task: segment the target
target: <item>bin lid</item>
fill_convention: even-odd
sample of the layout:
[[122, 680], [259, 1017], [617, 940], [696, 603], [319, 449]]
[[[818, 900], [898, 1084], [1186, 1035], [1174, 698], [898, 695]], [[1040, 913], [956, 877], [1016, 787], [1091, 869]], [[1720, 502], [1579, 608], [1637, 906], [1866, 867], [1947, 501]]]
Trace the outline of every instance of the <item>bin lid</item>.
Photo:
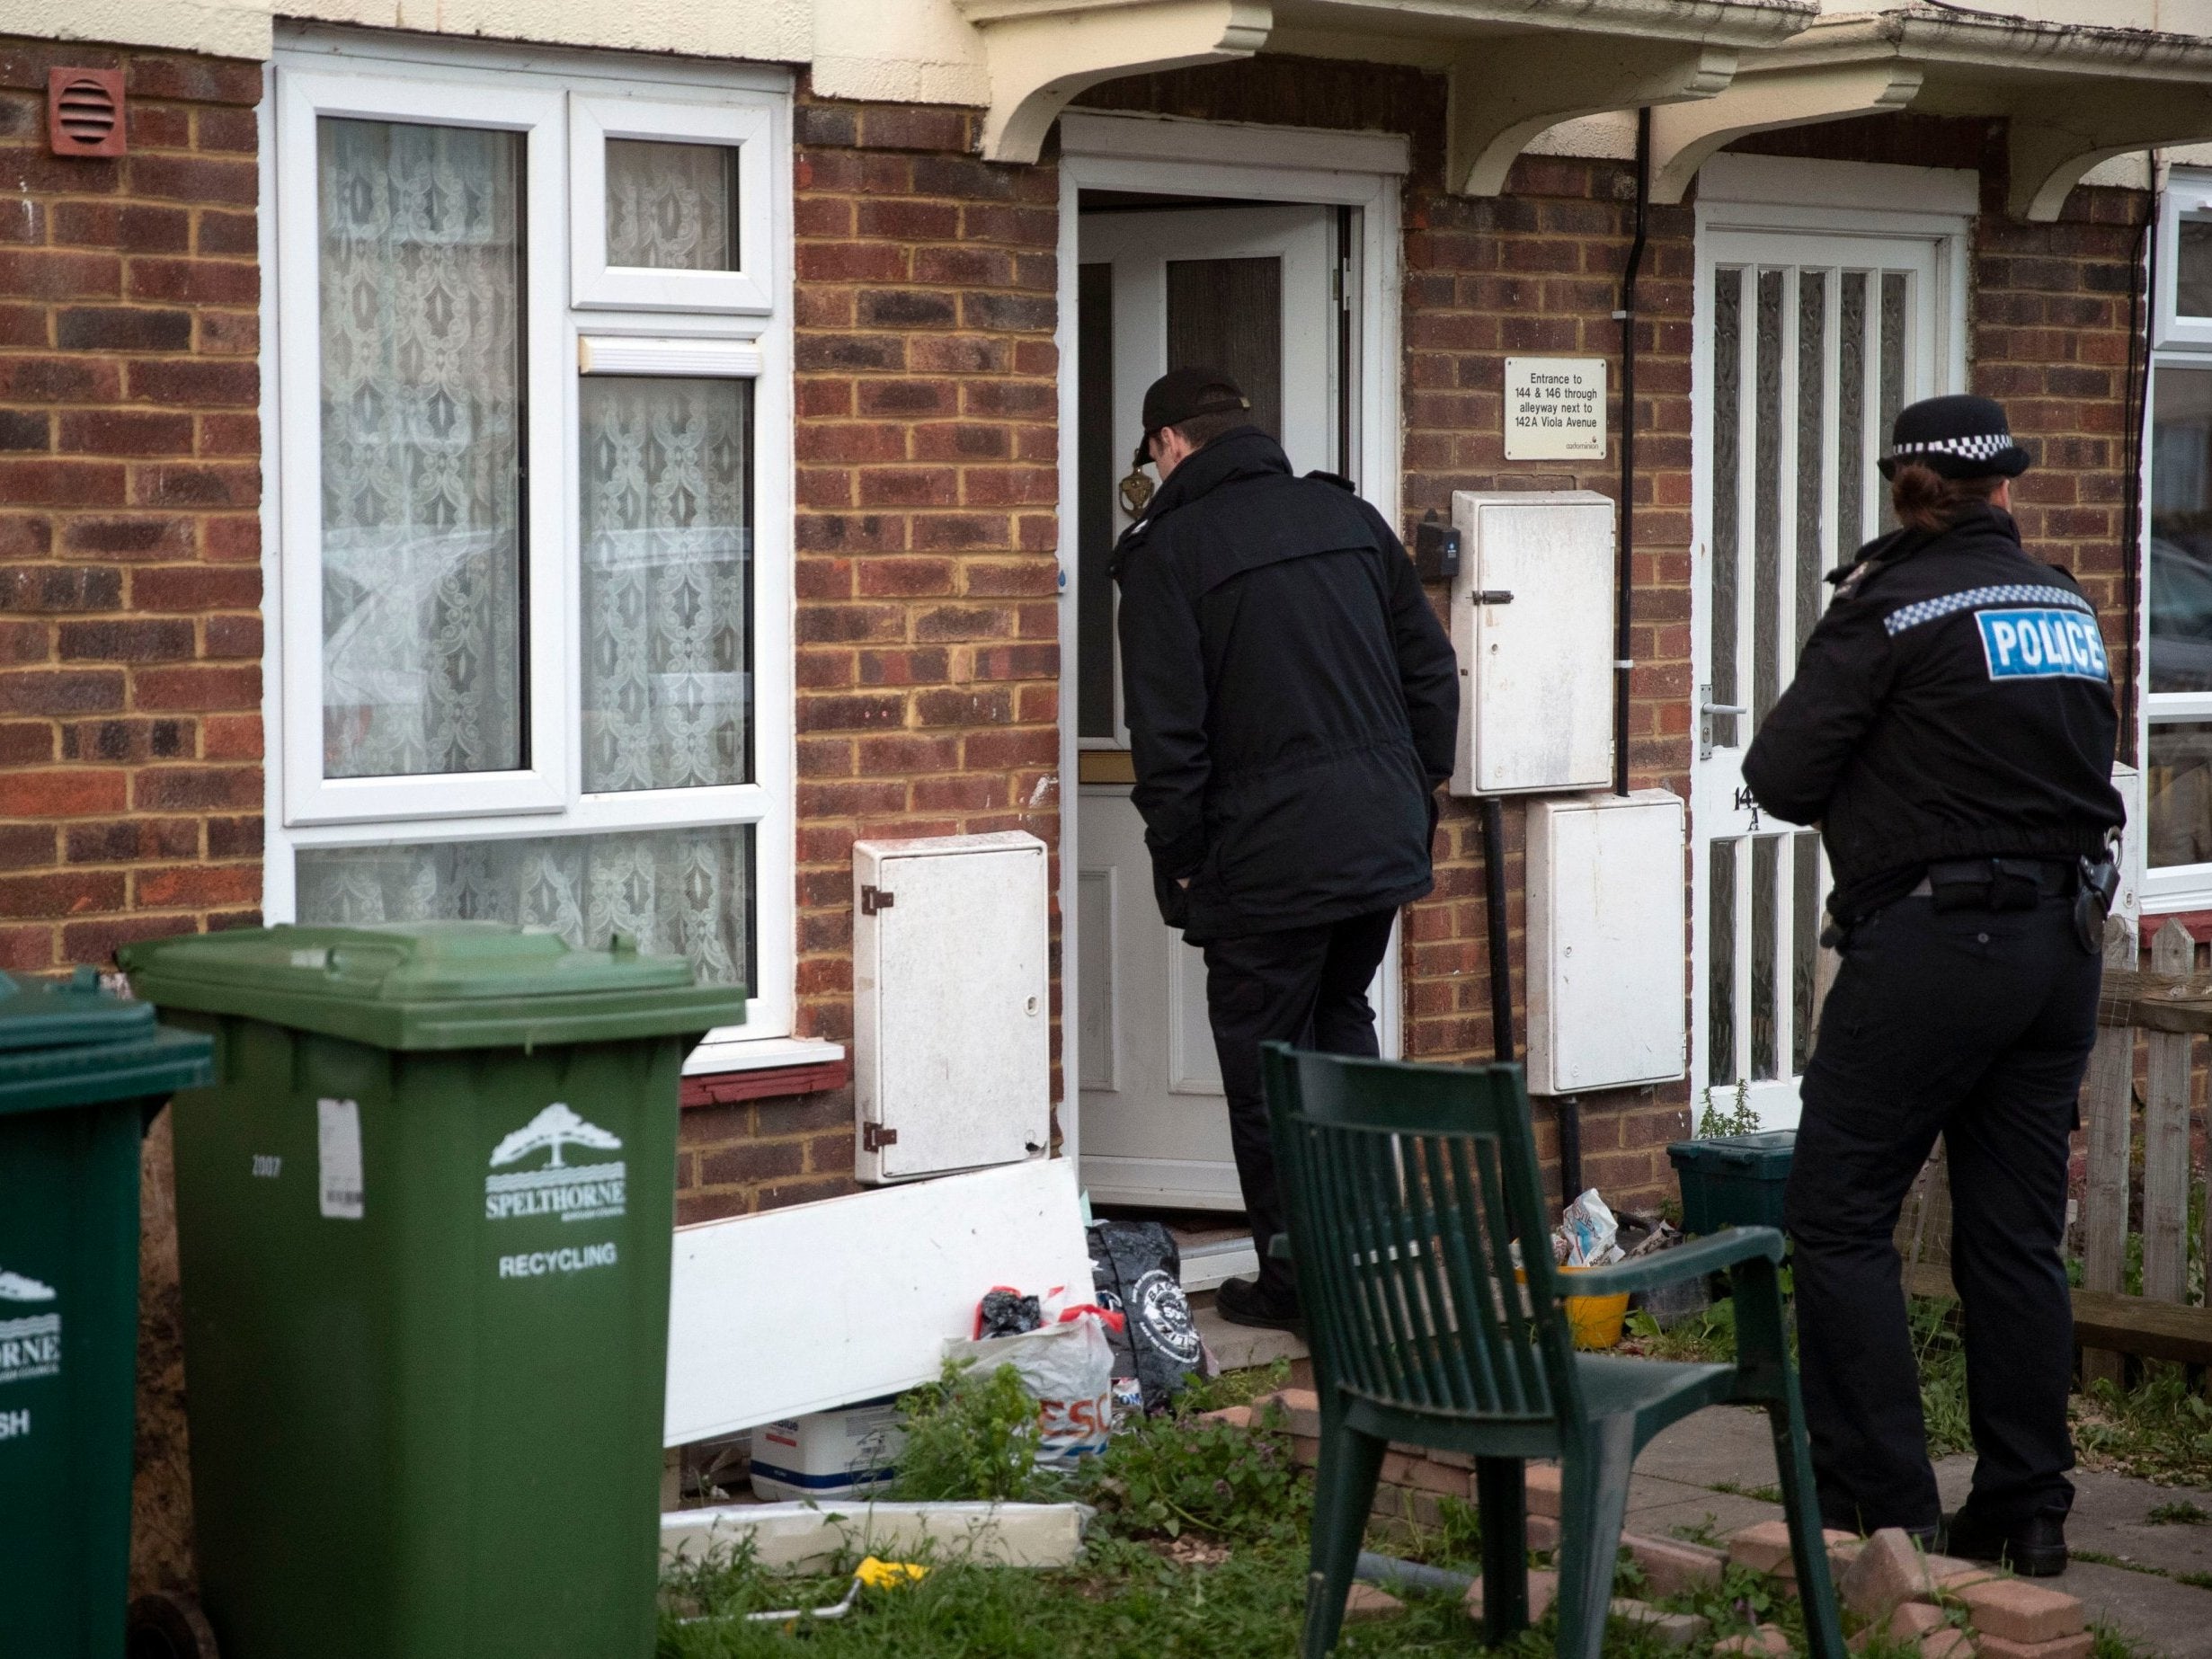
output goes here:
[[744, 992], [739, 986], [699, 986], [685, 959], [643, 954], [621, 934], [603, 951], [577, 950], [549, 931], [493, 922], [431, 921], [373, 926], [288, 925], [160, 939], [126, 945], [118, 953], [138, 994], [158, 1007], [242, 1016], [397, 1050], [440, 1050], [555, 1044], [697, 1033], [742, 1022]]
[[103, 990], [96, 969], [80, 965], [68, 979], [16, 979], [0, 971], [0, 1051], [96, 1043], [144, 1035], [155, 1023], [153, 1006]]
[[22, 979], [0, 973], [0, 1114], [168, 1094], [211, 1080], [211, 1040], [202, 1034], [158, 1029], [154, 1007], [102, 989], [96, 970], [85, 965], [66, 979]]
[[1785, 1174], [1792, 1158], [1797, 1131], [1793, 1128], [1673, 1142], [1666, 1148], [1671, 1161], [1678, 1167], [1754, 1168], [1774, 1179]]

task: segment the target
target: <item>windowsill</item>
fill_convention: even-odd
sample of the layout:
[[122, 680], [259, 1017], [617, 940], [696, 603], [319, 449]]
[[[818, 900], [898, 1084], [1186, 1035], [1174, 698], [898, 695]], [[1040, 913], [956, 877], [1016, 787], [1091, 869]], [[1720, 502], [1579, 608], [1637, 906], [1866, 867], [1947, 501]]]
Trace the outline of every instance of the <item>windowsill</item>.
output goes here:
[[824, 1067], [840, 1064], [847, 1059], [844, 1045], [824, 1040], [794, 1037], [707, 1040], [698, 1044], [686, 1060], [681, 1073], [687, 1077], [775, 1069]]

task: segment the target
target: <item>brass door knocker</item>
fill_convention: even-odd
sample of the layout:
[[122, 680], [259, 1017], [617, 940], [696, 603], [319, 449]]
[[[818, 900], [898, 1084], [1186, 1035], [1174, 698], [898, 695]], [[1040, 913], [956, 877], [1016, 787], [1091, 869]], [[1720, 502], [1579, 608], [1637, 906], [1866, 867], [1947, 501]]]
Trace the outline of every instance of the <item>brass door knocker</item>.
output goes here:
[[1119, 484], [1119, 497], [1125, 511], [1133, 519], [1141, 517], [1154, 493], [1155, 485], [1141, 466], [1133, 468]]

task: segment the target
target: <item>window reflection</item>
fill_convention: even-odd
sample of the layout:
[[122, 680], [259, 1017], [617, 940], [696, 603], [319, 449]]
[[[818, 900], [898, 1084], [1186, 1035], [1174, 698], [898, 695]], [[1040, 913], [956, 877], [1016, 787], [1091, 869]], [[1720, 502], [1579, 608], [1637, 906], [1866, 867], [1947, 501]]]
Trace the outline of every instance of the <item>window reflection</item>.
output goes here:
[[2212, 690], [2212, 370], [2163, 366], [2155, 372], [2152, 442], [2152, 513], [2148, 591], [2150, 689], [2153, 693]]

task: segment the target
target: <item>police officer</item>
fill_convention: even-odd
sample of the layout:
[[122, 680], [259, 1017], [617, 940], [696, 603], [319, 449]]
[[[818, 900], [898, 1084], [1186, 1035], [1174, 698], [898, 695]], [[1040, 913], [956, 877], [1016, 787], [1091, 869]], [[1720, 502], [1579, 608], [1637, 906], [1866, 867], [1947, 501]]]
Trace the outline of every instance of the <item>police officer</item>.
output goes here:
[[1136, 778], [1133, 799], [1143, 819], [1162, 918], [1205, 952], [1209, 1010], [1227, 1099], [1238, 1175], [1262, 1264], [1257, 1281], [1229, 1280], [1216, 1296], [1225, 1319], [1288, 1328], [1299, 1318], [1294, 1281], [1266, 1247], [1284, 1224], [1260, 1081], [1259, 1043], [1278, 1039], [1347, 1055], [1379, 1051], [1366, 989], [1383, 957], [1397, 909], [1430, 891], [1435, 785], [1450, 775], [1459, 706], [1455, 658], [1402, 546], [1381, 515], [1330, 474], [1295, 475], [1277, 441], [1249, 423], [1248, 401], [1225, 373], [1191, 367], [1167, 374], [1146, 392], [1133, 492], [1149, 459], [1162, 481], [1114, 550], [1126, 714]]
[[2118, 723], [2094, 608], [2068, 573], [2027, 554], [2010, 511], [2010, 482], [2030, 465], [1993, 400], [1946, 395], [1903, 409], [1881, 466], [1902, 528], [1862, 548], [1804, 648], [1796, 678], [1758, 732], [1742, 769], [1761, 808], [1792, 823], [1819, 824], [1836, 883], [1828, 906], [1843, 963], [1822, 1014], [1784, 1206], [1794, 1254], [1804, 1397], [1821, 1504], [1827, 1524], [1857, 1531], [1897, 1525], [1934, 1541], [1940, 1518], [1893, 1237], [1903, 1199], [1940, 1133], [1946, 1143], [1954, 1220], [1951, 1268], [1963, 1306], [1970, 1420], [1977, 1457], [1970, 1498], [1942, 1529], [1950, 1552], [2039, 1576], [2063, 1570], [2073, 1452], [2065, 1416], [2074, 1346], [2062, 1253], [2070, 1130], [2096, 1026], [2102, 922], [2116, 883], [2109, 846], [2123, 816], [2110, 777]]

